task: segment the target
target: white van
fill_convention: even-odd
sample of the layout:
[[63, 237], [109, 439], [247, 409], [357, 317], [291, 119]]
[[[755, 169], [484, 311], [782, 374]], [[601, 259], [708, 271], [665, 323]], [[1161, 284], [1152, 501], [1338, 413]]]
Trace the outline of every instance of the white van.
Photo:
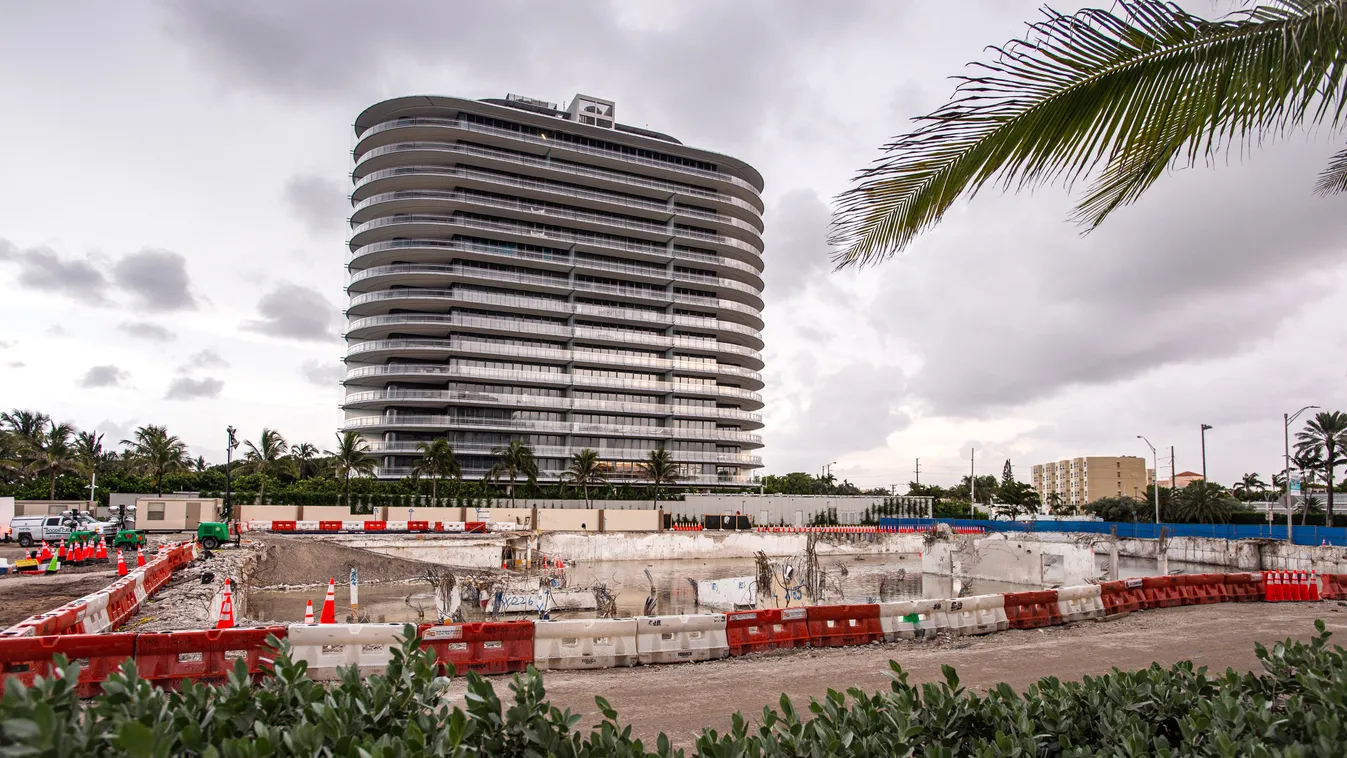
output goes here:
[[93, 531], [105, 540], [115, 537], [115, 526], [110, 523], [96, 521], [84, 511], [76, 514], [67, 511], [59, 515], [40, 515], [16, 517], [11, 520], [9, 525], [14, 539], [25, 548], [41, 542], [56, 543], [68, 537], [72, 531]]

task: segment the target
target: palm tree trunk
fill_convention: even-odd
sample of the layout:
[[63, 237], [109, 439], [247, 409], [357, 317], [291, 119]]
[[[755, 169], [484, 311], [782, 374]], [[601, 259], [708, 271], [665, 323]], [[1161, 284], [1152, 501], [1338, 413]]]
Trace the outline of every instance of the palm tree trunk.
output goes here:
[[433, 474], [432, 477], [432, 505], [433, 507], [437, 498], [437, 475]]
[[588, 484], [586, 481], [583, 486], [584, 493], [586, 504], [586, 508], [590, 509], [591, 505], [590, 502]]
[[265, 505], [265, 470], [260, 475], [260, 484], [258, 496], [258, 505]]
[[49, 501], [54, 501], [56, 474], [53, 470], [50, 475]]
[[344, 479], [344, 493], [345, 505], [350, 512], [349, 483], [350, 470], [348, 467], [344, 472], [343, 481]]
[[511, 502], [511, 507], [515, 508], [515, 483], [516, 479], [513, 471], [511, 471], [509, 489], [508, 487], [508, 492]]
[[1333, 508], [1334, 500], [1333, 494], [1334, 474], [1334, 469], [1337, 465], [1336, 450], [1332, 448], [1327, 449], [1326, 480], [1327, 489], [1326, 496], [1326, 526], [1330, 527], [1335, 526], [1333, 516], [1334, 512]]

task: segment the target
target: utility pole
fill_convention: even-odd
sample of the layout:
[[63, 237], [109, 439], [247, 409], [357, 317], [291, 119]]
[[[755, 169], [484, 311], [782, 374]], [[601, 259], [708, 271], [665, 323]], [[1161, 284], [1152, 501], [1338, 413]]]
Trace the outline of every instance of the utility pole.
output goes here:
[[975, 448], [970, 447], [970, 516], [972, 512], [972, 503], [975, 502]]
[[920, 483], [920, 459], [918, 456], [915, 460], [915, 467], [914, 471], [915, 479], [915, 483], [919, 485]]
[[1174, 446], [1171, 446], [1171, 472], [1170, 489], [1172, 490], [1176, 489], [1176, 470], [1175, 459], [1176, 459]]
[[1294, 414], [1284, 414], [1284, 476], [1286, 493], [1285, 502], [1287, 513], [1287, 545], [1293, 544], [1293, 508], [1290, 476], [1289, 441], [1289, 425], [1307, 410], [1318, 409], [1320, 406], [1309, 405], [1302, 408]]
[[1203, 482], [1205, 483], [1207, 479], [1206, 457], [1205, 450], [1205, 431], [1215, 428], [1213, 426], [1203, 423], [1201, 426], [1201, 449], [1202, 471]]
[[[1142, 439], [1152, 451], [1153, 461], [1153, 468], [1156, 473], [1153, 488], [1154, 496], [1155, 518], [1156, 529], [1158, 530], [1160, 526], [1159, 485], [1158, 472], [1158, 458], [1156, 448], [1151, 444], [1147, 438], [1141, 435], [1137, 435], [1137, 438]], [[1159, 536], [1159, 531], [1157, 532], [1157, 539]]]

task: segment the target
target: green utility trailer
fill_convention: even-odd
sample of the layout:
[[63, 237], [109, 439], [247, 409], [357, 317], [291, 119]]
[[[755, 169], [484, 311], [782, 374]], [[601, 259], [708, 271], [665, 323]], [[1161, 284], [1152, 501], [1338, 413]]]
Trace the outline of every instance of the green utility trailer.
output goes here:
[[232, 539], [229, 524], [222, 522], [201, 522], [197, 528], [197, 541], [205, 550], [213, 550], [226, 543]]
[[144, 548], [147, 544], [147, 537], [146, 532], [126, 529], [117, 532], [114, 538], [113, 545], [114, 549], [125, 548], [139, 550]]

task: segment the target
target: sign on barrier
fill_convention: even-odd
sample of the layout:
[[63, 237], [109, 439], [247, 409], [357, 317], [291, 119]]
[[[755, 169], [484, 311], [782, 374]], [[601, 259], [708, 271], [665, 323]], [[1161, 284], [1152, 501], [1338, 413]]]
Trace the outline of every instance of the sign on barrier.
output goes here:
[[796, 608], [741, 611], [726, 614], [727, 643], [731, 657], [751, 653], [808, 646], [809, 638], [805, 607]]
[[811, 646], [820, 647], [845, 646], [866, 644], [884, 639], [884, 633], [880, 625], [878, 604], [858, 604], [854, 605], [812, 606], [806, 607]]
[[482, 674], [499, 674], [525, 671], [534, 660], [534, 624], [530, 620], [467, 623], [446, 625], [426, 625], [421, 627], [422, 646], [435, 652], [436, 660], [446, 674], [451, 664], [459, 675], [469, 670]]
[[290, 625], [287, 632], [293, 650], [292, 659], [307, 661], [309, 677], [317, 681], [336, 680], [339, 676], [339, 668], [357, 665], [365, 675], [384, 672], [391, 657], [391, 647], [400, 643], [405, 628], [402, 623], [372, 624], [354, 624]]
[[638, 660], [643, 664], [674, 663], [692, 661], [703, 661], [727, 657], [729, 653], [725, 614], [706, 614], [638, 617], [636, 621]]
[[287, 638], [287, 626], [148, 633], [136, 635], [135, 660], [139, 676], [164, 689], [178, 689], [186, 679], [202, 683], [217, 683], [225, 681], [239, 659], [243, 660], [255, 683], [270, 669], [276, 651], [267, 644], [268, 637]]
[[638, 649], [636, 637], [636, 620], [629, 619], [586, 619], [534, 622], [534, 665], [540, 670], [595, 669], [636, 665], [638, 658]]
[[1106, 610], [1103, 603], [1100, 585], [1081, 585], [1058, 588], [1056, 591], [1057, 597], [1057, 609], [1063, 623], [1096, 620], [1104, 617]]

